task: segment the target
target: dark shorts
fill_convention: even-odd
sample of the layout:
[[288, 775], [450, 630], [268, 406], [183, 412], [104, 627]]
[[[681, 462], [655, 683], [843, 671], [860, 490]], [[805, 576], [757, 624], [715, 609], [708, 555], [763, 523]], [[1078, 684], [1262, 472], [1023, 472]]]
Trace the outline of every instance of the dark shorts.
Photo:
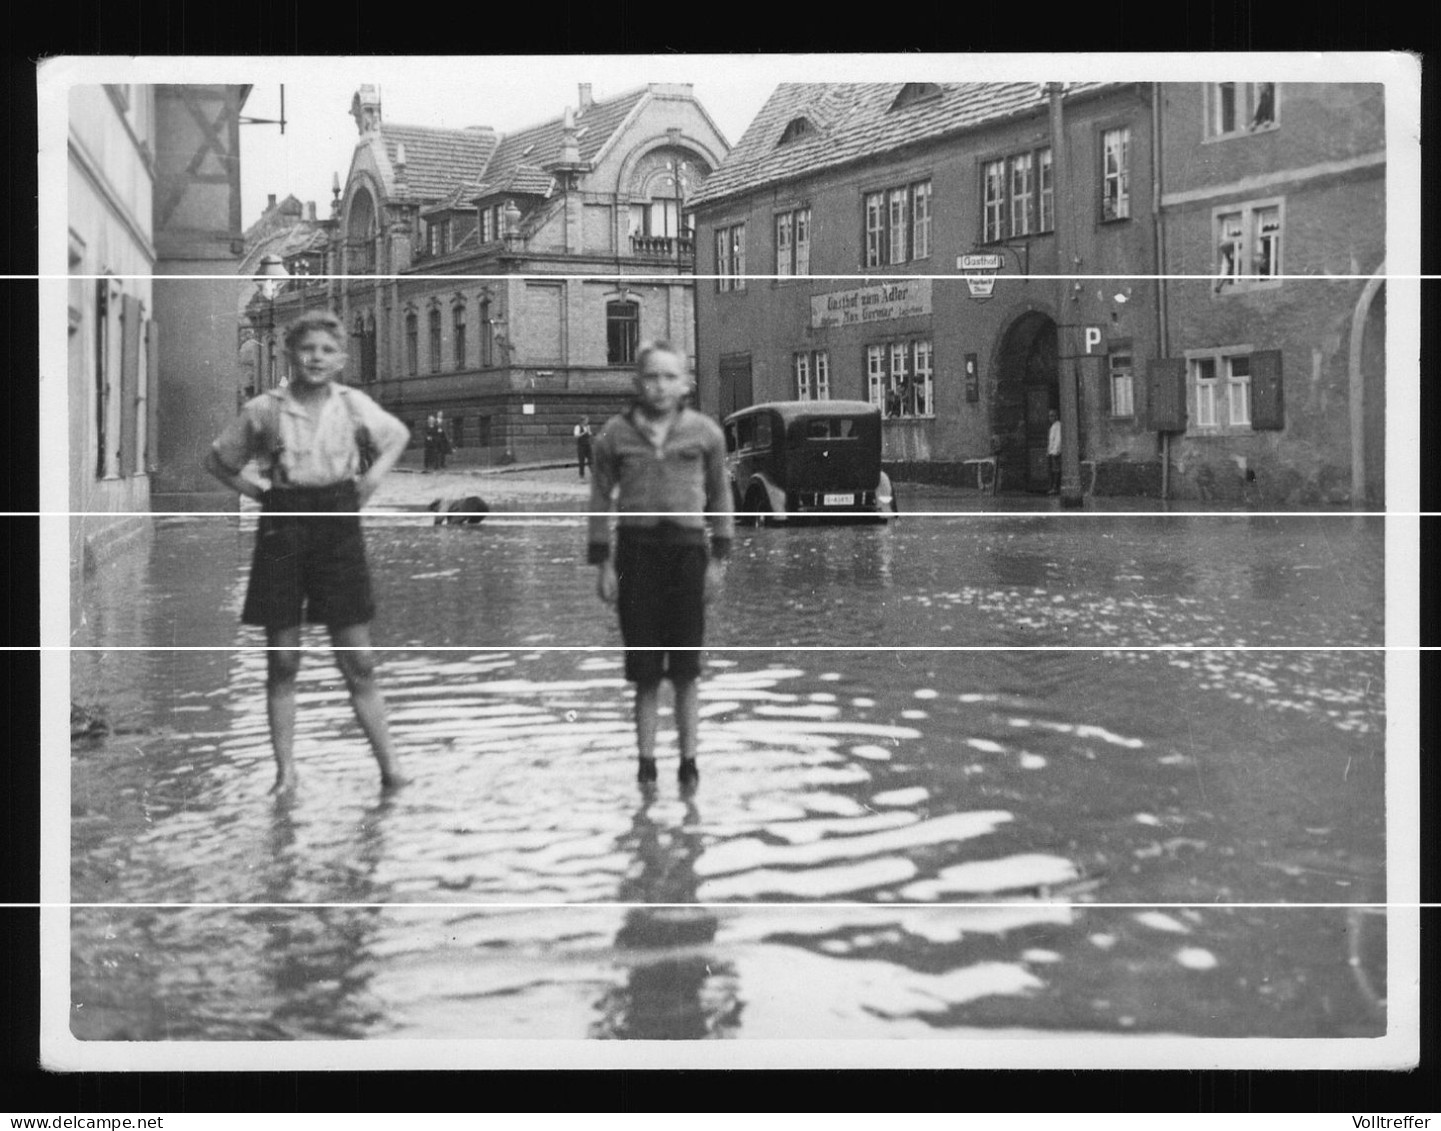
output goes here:
[[[375, 612], [354, 483], [348, 482], [325, 488], [276, 488], [264, 494], [249, 585], [242, 615], [243, 623], [273, 628], [297, 627], [304, 621], [324, 624], [334, 629], [369, 623]], [[335, 511], [334, 516], [297, 513]]]
[[694, 680], [702, 672], [700, 651], [704, 635], [704, 579], [709, 557], [706, 545], [662, 540], [621, 529], [615, 554], [619, 588], [618, 604], [622, 636], [627, 648], [625, 655], [625, 677], [632, 682], [650, 685], [668, 677], [674, 684]]

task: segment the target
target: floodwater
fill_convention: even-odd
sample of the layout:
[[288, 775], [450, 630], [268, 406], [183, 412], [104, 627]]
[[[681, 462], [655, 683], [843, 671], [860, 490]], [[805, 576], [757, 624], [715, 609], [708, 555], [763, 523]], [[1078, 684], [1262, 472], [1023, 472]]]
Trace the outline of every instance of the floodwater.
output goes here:
[[237, 625], [253, 528], [237, 517], [160, 520], [152, 549], [91, 579], [78, 602], [73, 700], [107, 718], [112, 732], [72, 747], [72, 898], [76, 903], [256, 904], [261, 906], [79, 907], [72, 914], [72, 1026], [81, 1038], [974, 1036], [978, 1033], [1167, 1033], [1210, 1036], [1366, 1036], [1385, 1032], [1385, 930], [1385, 881], [1382, 524], [1349, 516], [905, 517], [893, 526], [742, 530], [710, 625], [698, 791], [681, 794], [663, 717], [661, 783], [646, 791], [633, 782], [633, 737], [613, 615], [596, 600], [578, 516], [505, 514], [478, 528], [436, 528], [408, 519], [369, 519], [383, 685], [411, 786], [386, 799], [319, 630], [310, 633], [299, 695], [299, 795], [275, 802], [263, 702], [264, 657], [258, 632]]

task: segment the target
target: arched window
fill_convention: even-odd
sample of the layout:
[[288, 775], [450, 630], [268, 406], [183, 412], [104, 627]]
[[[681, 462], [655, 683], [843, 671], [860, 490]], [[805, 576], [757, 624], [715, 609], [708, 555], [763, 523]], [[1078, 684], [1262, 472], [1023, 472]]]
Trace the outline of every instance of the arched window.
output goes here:
[[439, 372], [441, 368], [442, 330], [442, 324], [441, 313], [438, 307], [432, 306], [429, 312], [429, 363], [431, 372]]
[[606, 306], [607, 324], [607, 362], [611, 365], [628, 365], [634, 363], [639, 342], [639, 305], [636, 301], [609, 301]]
[[375, 270], [375, 243], [378, 230], [373, 199], [368, 191], [362, 188], [357, 191], [351, 200], [346, 225], [346, 261], [348, 274], [372, 274]]
[[405, 316], [406, 360], [407, 373], [411, 376], [418, 375], [418, 315], [413, 311], [409, 311]]

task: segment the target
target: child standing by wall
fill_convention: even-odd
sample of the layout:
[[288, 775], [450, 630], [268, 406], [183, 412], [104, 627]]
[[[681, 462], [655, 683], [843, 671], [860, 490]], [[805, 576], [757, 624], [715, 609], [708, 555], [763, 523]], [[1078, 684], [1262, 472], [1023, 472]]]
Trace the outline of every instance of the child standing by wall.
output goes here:
[[[627, 679], [635, 684], [635, 716], [639, 761], [638, 780], [645, 784], [656, 779], [655, 745], [660, 681], [666, 677], [673, 683], [680, 752], [678, 779], [687, 789], [697, 784], [698, 681], [704, 632], [704, 606], [718, 594], [733, 533], [733, 505], [725, 474], [723, 432], [713, 420], [683, 403], [692, 386], [684, 356], [667, 341], [643, 342], [637, 355], [636, 398], [629, 410], [608, 420], [594, 441], [588, 552], [588, 560], [599, 567], [597, 588], [602, 601], [618, 604]], [[612, 556], [609, 519], [612, 510], [619, 512], [616, 546]]]
[[[246, 403], [239, 416], [215, 441], [204, 465], [221, 482], [263, 505], [242, 622], [265, 627], [268, 638], [267, 712], [278, 775], [272, 793], [289, 794], [297, 782], [293, 756], [301, 620], [327, 624], [356, 715], [372, 747], [386, 790], [404, 784], [388, 729], [384, 703], [375, 680], [369, 630], [374, 610], [359, 511], [406, 448], [408, 430], [361, 391], [334, 383], [346, 364], [344, 329], [338, 317], [327, 312], [311, 312], [288, 326], [283, 340], [295, 374], [287, 387], [266, 392]], [[270, 486], [242, 474], [252, 458]]]

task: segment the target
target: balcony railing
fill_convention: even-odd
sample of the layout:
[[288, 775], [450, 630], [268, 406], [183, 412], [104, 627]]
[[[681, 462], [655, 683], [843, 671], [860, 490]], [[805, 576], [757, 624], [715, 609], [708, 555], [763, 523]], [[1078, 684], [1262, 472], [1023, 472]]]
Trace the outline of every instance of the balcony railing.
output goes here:
[[677, 259], [688, 259], [694, 256], [695, 246], [693, 237], [653, 236], [635, 234], [630, 236], [631, 251], [633, 255]]

